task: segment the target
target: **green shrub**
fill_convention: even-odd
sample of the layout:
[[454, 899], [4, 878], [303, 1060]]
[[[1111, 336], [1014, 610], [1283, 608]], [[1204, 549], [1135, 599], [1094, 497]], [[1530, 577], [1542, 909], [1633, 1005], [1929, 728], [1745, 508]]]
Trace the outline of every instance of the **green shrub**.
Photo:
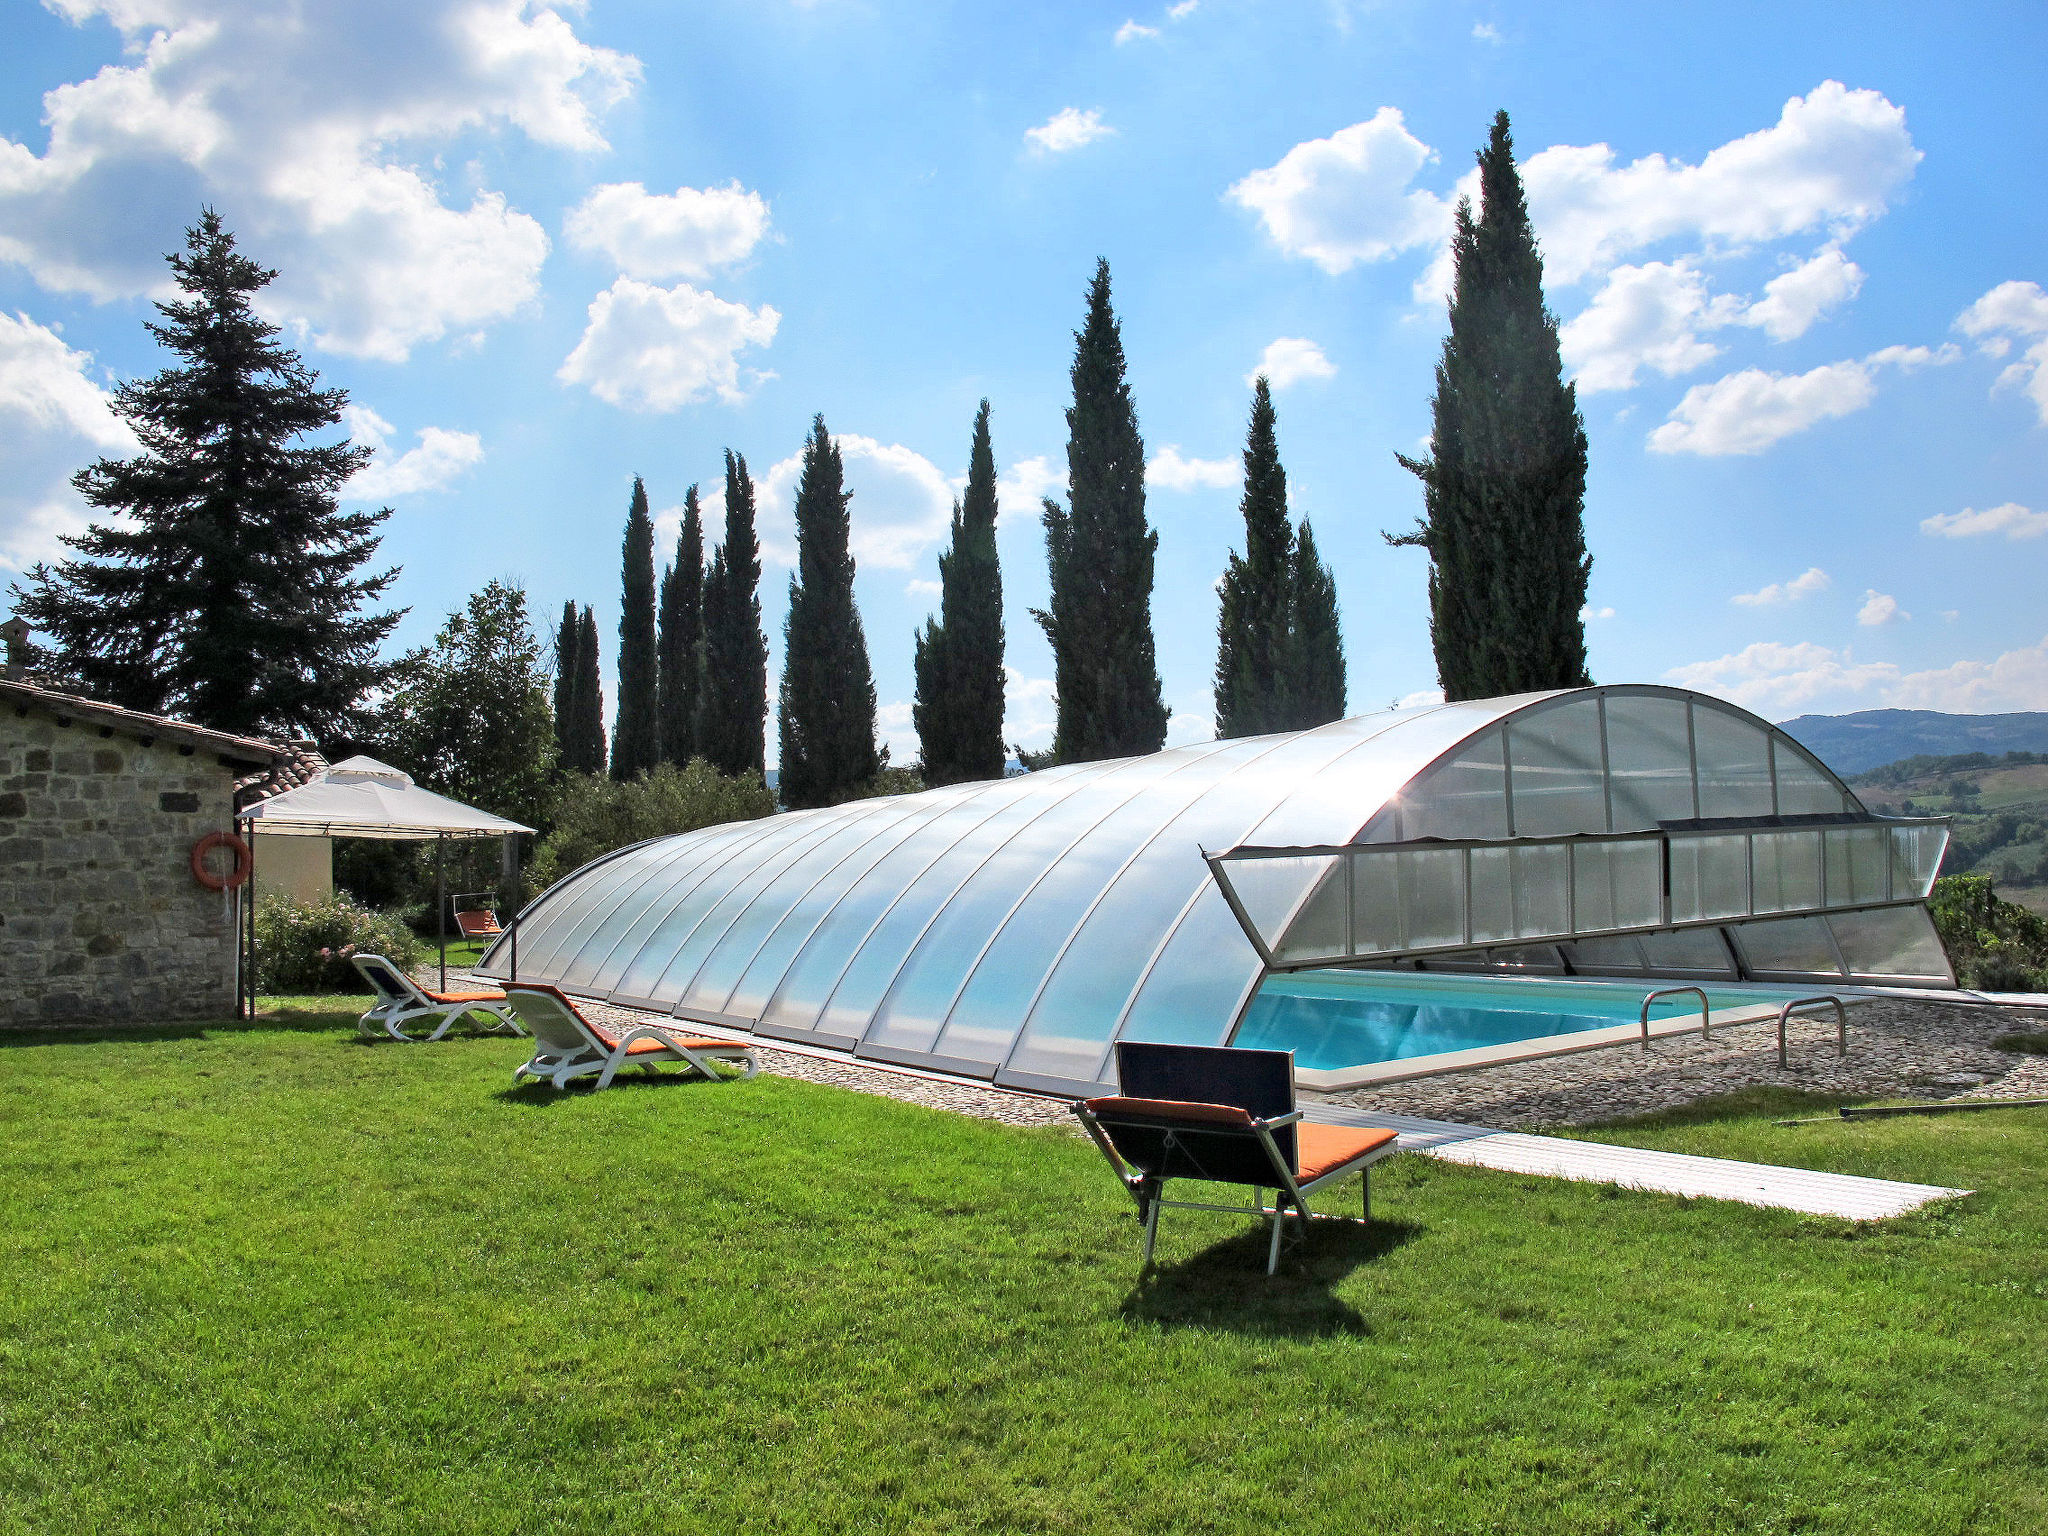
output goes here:
[[257, 906], [257, 972], [260, 989], [268, 993], [301, 994], [361, 993], [370, 990], [349, 960], [357, 953], [381, 954], [405, 971], [424, 961], [428, 950], [412, 933], [399, 913], [367, 909], [339, 891], [325, 901], [303, 905], [278, 896], [262, 898]]
[[529, 889], [535, 893], [601, 855], [636, 842], [724, 823], [757, 819], [776, 811], [775, 795], [758, 775], [725, 777], [700, 758], [680, 770], [666, 763], [630, 781], [617, 783], [601, 774], [571, 774], [563, 781], [553, 829], [541, 843], [528, 870]]
[[1960, 875], [1937, 879], [1929, 898], [1929, 911], [1962, 985], [1988, 991], [2030, 991], [2038, 989], [2048, 968], [2048, 920], [1996, 896], [1990, 876]]

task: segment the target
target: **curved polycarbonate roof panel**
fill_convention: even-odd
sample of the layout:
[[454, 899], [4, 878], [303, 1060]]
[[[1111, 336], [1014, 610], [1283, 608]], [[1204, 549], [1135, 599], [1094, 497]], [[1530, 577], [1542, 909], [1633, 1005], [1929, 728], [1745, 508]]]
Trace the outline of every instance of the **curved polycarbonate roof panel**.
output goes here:
[[[1156, 753], [705, 829], [624, 849], [569, 876], [530, 905], [519, 924], [519, 975], [643, 1007], [1027, 1086], [1072, 1089], [1104, 1081], [1116, 1038], [1220, 1043], [1262, 974], [1261, 963], [1204, 864], [1204, 850], [1440, 838], [1527, 838], [1632, 830], [1674, 820], [1863, 812], [1840, 782], [1781, 733], [1721, 702], [1662, 687], [1615, 687], [1428, 706], [1354, 718], [1300, 733], [1202, 743]], [[484, 968], [508, 976], [511, 946], [501, 941]]]

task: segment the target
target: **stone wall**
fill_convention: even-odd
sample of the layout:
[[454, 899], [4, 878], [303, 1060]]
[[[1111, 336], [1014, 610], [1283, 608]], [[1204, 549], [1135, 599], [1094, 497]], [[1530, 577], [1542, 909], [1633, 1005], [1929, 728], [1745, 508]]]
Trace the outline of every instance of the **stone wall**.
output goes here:
[[142, 1023], [233, 1015], [235, 943], [228, 900], [196, 882], [188, 863], [191, 845], [206, 832], [232, 829], [233, 773], [211, 752], [159, 742], [153, 746], [80, 722], [67, 727], [34, 709], [24, 715], [11, 708], [0, 712], [0, 1024]]

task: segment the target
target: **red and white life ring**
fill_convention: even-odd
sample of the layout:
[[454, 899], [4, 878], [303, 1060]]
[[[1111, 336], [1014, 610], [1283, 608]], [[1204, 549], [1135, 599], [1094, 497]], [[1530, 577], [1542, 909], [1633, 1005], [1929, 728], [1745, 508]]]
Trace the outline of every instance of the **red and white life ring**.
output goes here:
[[[190, 852], [190, 866], [195, 879], [209, 890], [222, 891], [238, 888], [249, 880], [253, 870], [253, 857], [250, 847], [241, 837], [229, 832], [214, 831], [206, 834], [196, 841]], [[207, 863], [207, 855], [217, 847], [231, 850], [233, 861], [227, 873], [216, 873]]]

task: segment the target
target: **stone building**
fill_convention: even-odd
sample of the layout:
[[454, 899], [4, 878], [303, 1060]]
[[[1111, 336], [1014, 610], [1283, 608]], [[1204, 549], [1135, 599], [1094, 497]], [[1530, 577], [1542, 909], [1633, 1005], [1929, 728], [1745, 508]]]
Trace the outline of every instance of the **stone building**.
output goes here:
[[10, 678], [0, 681], [0, 1024], [108, 1024], [230, 1017], [234, 1008], [237, 947], [232, 897], [201, 885], [189, 862], [194, 843], [208, 832], [233, 830], [237, 806], [305, 779], [315, 763], [302, 748], [225, 734], [171, 719], [130, 711]]

